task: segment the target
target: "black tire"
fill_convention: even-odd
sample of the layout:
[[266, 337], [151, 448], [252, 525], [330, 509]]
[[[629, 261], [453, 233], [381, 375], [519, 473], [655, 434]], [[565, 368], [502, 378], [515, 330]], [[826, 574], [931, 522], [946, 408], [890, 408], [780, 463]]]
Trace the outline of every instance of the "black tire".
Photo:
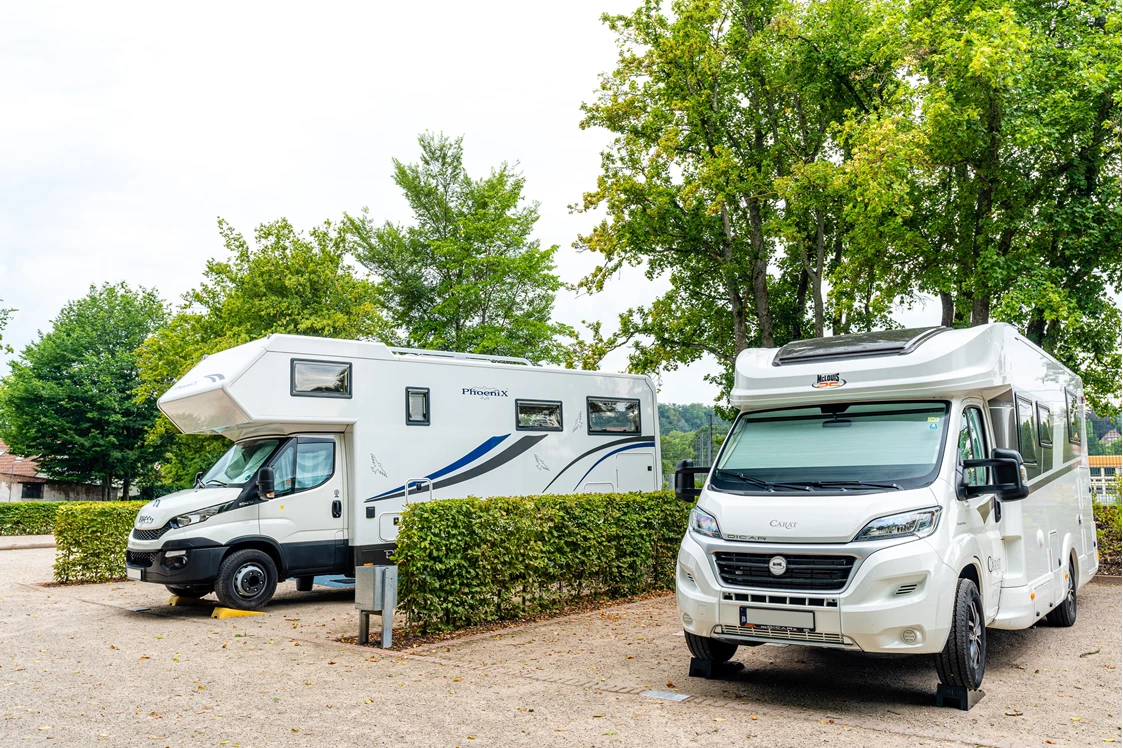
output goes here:
[[276, 567], [271, 557], [265, 552], [254, 549], [247, 549], [232, 553], [225, 558], [220, 565], [215, 585], [215, 592], [222, 605], [231, 608], [245, 610], [256, 610], [265, 606], [272, 598], [276, 589], [278, 578]]
[[696, 635], [686, 630], [685, 637], [689, 650], [694, 657], [711, 661], [715, 663], [722, 663], [732, 659], [739, 645]]
[[944, 684], [964, 687], [970, 690], [977, 690], [982, 682], [985, 671], [986, 643], [985, 619], [980, 595], [974, 582], [962, 577], [957, 584], [951, 628], [943, 651], [936, 656], [936, 667], [939, 679]]
[[195, 585], [185, 586], [165, 585], [167, 590], [172, 594], [180, 597], [196, 599], [204, 597], [214, 591], [213, 585]]
[[300, 576], [295, 578], [297, 591], [302, 592], [308, 592], [312, 590], [314, 577], [312, 576]]
[[1050, 625], [1061, 627], [1071, 627], [1076, 621], [1077, 615], [1075, 569], [1073, 564], [1070, 560], [1067, 578], [1067, 587], [1065, 599], [1055, 608], [1047, 614], [1046, 619]]

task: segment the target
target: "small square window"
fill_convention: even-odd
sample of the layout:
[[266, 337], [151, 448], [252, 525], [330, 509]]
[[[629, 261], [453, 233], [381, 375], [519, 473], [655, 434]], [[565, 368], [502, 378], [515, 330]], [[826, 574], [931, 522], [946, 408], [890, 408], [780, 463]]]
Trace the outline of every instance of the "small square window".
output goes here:
[[21, 498], [27, 500], [27, 499], [38, 500], [43, 498], [43, 483], [21, 483]]
[[516, 428], [520, 430], [547, 431], [559, 431], [563, 430], [562, 417], [562, 403], [553, 401], [516, 400], [516, 411], [517, 415]]
[[430, 393], [429, 388], [409, 387], [406, 390], [406, 419], [407, 425], [430, 425], [430, 405], [429, 401]]
[[624, 399], [596, 398], [590, 397], [587, 399], [588, 421], [588, 430], [590, 434], [596, 433], [609, 434], [637, 434], [641, 433], [640, 408], [640, 400]]
[[293, 396], [351, 398], [351, 363], [292, 359], [291, 393]]

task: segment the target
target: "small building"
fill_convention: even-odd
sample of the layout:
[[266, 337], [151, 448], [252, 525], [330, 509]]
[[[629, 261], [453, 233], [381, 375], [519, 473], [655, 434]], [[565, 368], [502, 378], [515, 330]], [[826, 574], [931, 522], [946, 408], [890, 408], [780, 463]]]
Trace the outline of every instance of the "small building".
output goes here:
[[1120, 432], [1114, 429], [1110, 429], [1100, 440], [1101, 444], [1108, 445], [1120, 440], [1123, 436]]
[[1091, 484], [1091, 489], [1095, 500], [1104, 503], [1115, 503], [1119, 501], [1119, 496], [1113, 493], [1114, 480], [1120, 472], [1122, 456], [1118, 455], [1093, 455], [1089, 456]]
[[39, 501], [97, 501], [102, 499], [102, 490], [100, 485], [94, 485], [61, 481], [50, 478], [41, 473], [34, 458], [23, 457], [12, 454], [6, 444], [0, 440], [0, 502]]

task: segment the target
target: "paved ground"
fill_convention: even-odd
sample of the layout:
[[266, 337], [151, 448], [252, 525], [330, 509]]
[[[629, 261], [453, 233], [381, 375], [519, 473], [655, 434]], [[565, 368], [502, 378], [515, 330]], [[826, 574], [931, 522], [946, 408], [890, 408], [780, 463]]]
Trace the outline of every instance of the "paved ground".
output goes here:
[[55, 544], [54, 536], [50, 534], [45, 535], [3, 536], [0, 536], [0, 550], [17, 550], [33, 548], [53, 548]]
[[[665, 598], [398, 654], [341, 644], [335, 639], [358, 629], [349, 591], [322, 587], [303, 595], [289, 582], [263, 616], [216, 621], [205, 608], [169, 608], [162, 588], [136, 583], [45, 588], [54, 554], [48, 548], [0, 553], [0, 745], [304, 746], [387, 745], [481, 746], [486, 745], [840, 745], [1088, 745], [1120, 740], [1120, 587], [1090, 586], [1081, 592], [1079, 624], [1071, 630], [1043, 628], [1022, 632], [991, 632], [985, 699], [969, 713], [931, 707], [936, 677], [927, 659], [881, 658], [793, 647], [763, 646], [738, 652], [745, 669], [730, 681], [702, 681], [686, 677], [688, 657], [671, 598]], [[639, 695], [650, 688], [691, 697], [681, 702]]]

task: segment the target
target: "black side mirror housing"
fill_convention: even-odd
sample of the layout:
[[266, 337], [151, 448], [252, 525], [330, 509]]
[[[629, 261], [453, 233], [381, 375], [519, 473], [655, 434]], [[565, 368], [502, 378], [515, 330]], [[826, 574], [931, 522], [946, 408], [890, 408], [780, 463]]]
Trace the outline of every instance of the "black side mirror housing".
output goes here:
[[267, 466], [259, 469], [256, 479], [258, 496], [261, 500], [268, 500], [274, 498], [275, 492], [275, 477], [273, 468]]
[[675, 467], [674, 486], [676, 498], [683, 501], [691, 502], [697, 499], [701, 493], [701, 489], [695, 487], [695, 475], [701, 474], [706, 475], [710, 472], [710, 467], [695, 467], [691, 459], [679, 460]]
[[991, 468], [994, 480], [994, 484], [979, 486], [963, 485], [962, 490], [966, 498], [992, 493], [1001, 501], [1010, 501], [1021, 500], [1029, 496], [1029, 488], [1026, 484], [1022, 456], [1017, 450], [994, 448], [989, 459], [963, 460], [964, 477], [967, 470], [980, 467]]

